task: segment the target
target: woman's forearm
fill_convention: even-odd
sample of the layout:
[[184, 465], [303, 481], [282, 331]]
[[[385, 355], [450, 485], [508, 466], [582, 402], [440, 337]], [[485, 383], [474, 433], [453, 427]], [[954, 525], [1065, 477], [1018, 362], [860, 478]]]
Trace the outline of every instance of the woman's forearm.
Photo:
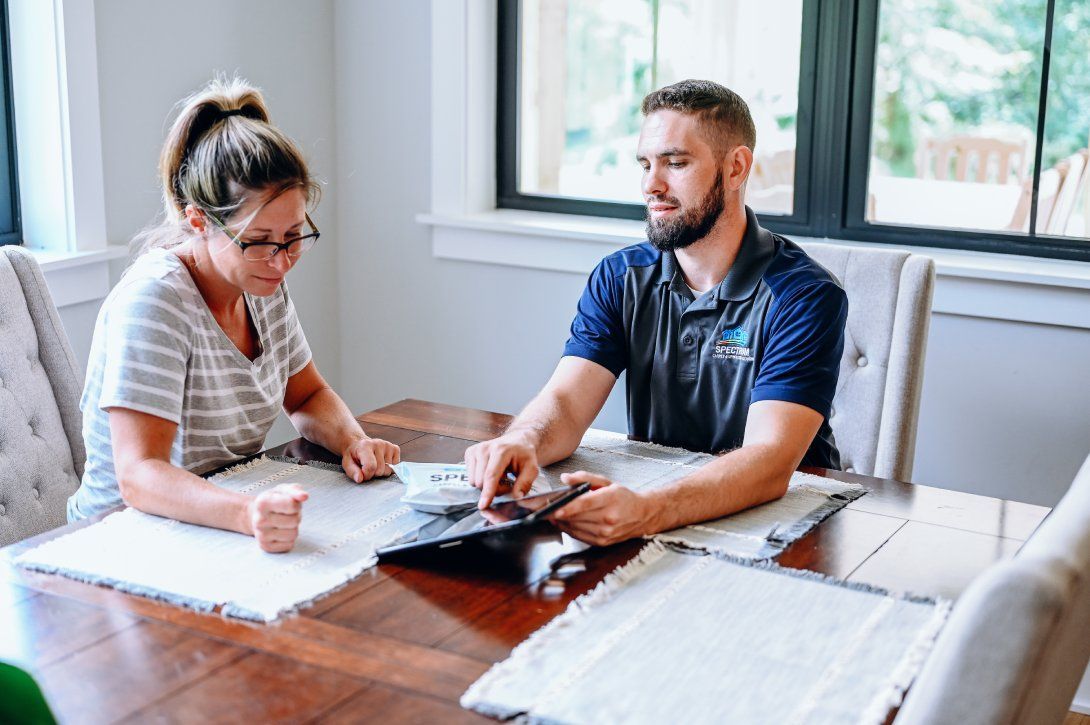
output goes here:
[[119, 475], [119, 486], [122, 497], [126, 504], [144, 512], [190, 523], [253, 535], [250, 524], [249, 509], [251, 497], [221, 488], [196, 475], [162, 460], [149, 459], [128, 465], [123, 475]]
[[354, 442], [367, 437], [362, 428], [341, 398], [329, 386], [317, 390], [300, 405], [290, 416], [291, 421], [302, 436], [308, 440], [324, 447], [332, 452], [341, 453]]

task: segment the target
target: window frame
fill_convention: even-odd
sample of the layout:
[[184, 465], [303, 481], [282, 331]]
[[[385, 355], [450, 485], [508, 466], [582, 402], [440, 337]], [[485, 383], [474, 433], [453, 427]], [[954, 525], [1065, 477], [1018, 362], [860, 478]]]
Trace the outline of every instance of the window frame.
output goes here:
[[[876, 49], [880, 3], [855, 0], [804, 0], [794, 193], [795, 207], [793, 215], [757, 214], [763, 226], [775, 232], [790, 235], [880, 243], [899, 246], [932, 247], [1090, 262], [1090, 239], [1039, 234], [1034, 230], [1044, 130], [1055, 0], [1047, 0], [1046, 22], [1035, 151], [1030, 231], [1026, 233], [948, 229], [867, 222], [865, 216], [869, 168]], [[520, 0], [498, 0], [498, 36], [496, 106], [496, 208], [639, 220], [644, 220], [644, 207], [639, 204], [524, 193], [518, 190], [519, 133]]]
[[13, 105], [10, 30], [7, 0], [0, 0], [0, 161], [6, 156], [6, 164], [0, 162], [0, 245], [21, 245], [23, 241], [19, 193], [18, 163], [15, 134], [15, 119]]

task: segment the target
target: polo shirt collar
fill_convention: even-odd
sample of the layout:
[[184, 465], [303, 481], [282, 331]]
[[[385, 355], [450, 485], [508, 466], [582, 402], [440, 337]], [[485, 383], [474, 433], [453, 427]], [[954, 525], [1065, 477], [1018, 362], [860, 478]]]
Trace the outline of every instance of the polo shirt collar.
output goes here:
[[[746, 205], [746, 227], [738, 253], [726, 276], [718, 286], [716, 296], [717, 300], [736, 301], [747, 299], [752, 295], [773, 257], [775, 252], [775, 241], [773, 235], [767, 230], [760, 226], [753, 211]], [[673, 251], [663, 253], [660, 282], [671, 284], [671, 288], [679, 291], [688, 289]]]

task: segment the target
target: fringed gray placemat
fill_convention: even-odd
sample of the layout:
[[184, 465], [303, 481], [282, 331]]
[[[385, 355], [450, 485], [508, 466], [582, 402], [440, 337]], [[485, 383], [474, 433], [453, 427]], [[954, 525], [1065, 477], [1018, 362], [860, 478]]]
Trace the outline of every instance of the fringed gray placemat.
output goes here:
[[566, 723], [881, 723], [900, 701], [927, 654], [949, 611], [949, 602], [899, 597], [862, 585], [839, 582], [814, 574], [735, 558], [679, 552], [653, 541], [634, 560], [619, 568], [486, 673], [461, 697], [463, 706], [500, 719], [522, 715], [533, 722]]
[[[661, 533], [650, 538], [696, 549], [755, 559], [772, 559], [823, 520], [866, 492], [862, 486], [804, 473], [796, 472], [791, 479], [787, 493], [780, 499], [730, 516]], [[687, 475], [715, 458], [710, 455], [629, 440], [621, 434], [591, 429], [582, 440], [581, 446], [572, 457], [546, 470], [559, 481], [559, 473], [583, 469], [601, 474], [633, 489], [651, 488], [664, 485]]]
[[16, 558], [19, 565], [207, 611], [221, 606], [224, 615], [263, 621], [272, 620], [346, 583], [375, 563], [374, 549], [431, 519], [400, 504], [404, 486], [395, 479], [379, 479], [356, 485], [338, 467], [304, 466], [268, 459], [260, 459], [241, 465], [211, 479], [220, 486], [252, 495], [281, 483], [300, 482], [310, 495], [304, 506], [299, 538], [291, 553], [273, 554], [262, 552], [250, 536], [178, 522], [129, 509], [108, 516], [100, 522], [41, 545]]

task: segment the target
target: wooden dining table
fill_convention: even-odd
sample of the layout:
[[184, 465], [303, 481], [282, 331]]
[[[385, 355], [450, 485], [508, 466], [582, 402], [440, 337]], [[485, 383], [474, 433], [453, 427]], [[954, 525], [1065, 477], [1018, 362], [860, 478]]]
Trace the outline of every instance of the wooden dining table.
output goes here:
[[[450, 561], [408, 565], [379, 564], [338, 590], [273, 623], [259, 624], [197, 611], [58, 576], [19, 569], [11, 561], [22, 551], [96, 521], [92, 519], [57, 529], [0, 550], [0, 659], [20, 664], [33, 673], [61, 722], [167, 721], [338, 722], [459, 722], [485, 719], [458, 706], [459, 695], [486, 670], [641, 548], [639, 539], [604, 548], [586, 548], [565, 536], [540, 534], [498, 560]], [[868, 493], [837, 512], [779, 556], [779, 564], [900, 591], [956, 598], [977, 575], [995, 561], [1012, 556], [1049, 511], [1044, 507], [843, 472], [804, 469], [812, 473], [864, 485]], [[459, 462], [468, 446], [502, 433], [510, 416], [416, 400], [404, 400], [359, 416], [367, 434], [399, 444], [404, 461]], [[306, 459], [340, 460], [325, 450], [299, 439], [267, 452]]]

